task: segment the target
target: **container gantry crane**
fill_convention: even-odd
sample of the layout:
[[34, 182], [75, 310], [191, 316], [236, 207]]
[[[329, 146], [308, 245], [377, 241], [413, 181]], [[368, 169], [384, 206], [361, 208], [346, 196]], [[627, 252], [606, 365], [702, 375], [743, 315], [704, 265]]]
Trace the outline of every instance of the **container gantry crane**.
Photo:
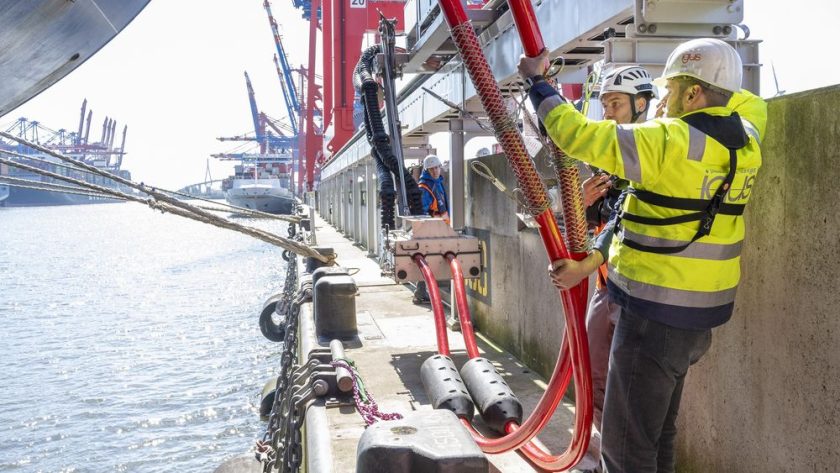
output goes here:
[[[86, 98], [82, 104], [78, 131], [71, 132], [64, 128], [56, 130], [48, 127], [36, 120], [30, 120], [24, 117], [19, 118], [12, 124], [5, 131], [64, 154], [78, 160], [114, 171], [120, 170], [125, 152], [125, 146], [127, 131], [127, 125], [123, 128], [121, 144], [118, 148], [114, 146], [116, 136], [117, 120], [106, 116], [103, 122], [101, 139], [97, 142], [89, 143], [88, 137], [93, 110], [88, 111], [85, 135], [81, 134], [85, 124], [85, 115], [87, 107]], [[0, 140], [0, 148], [26, 155], [38, 155], [40, 152], [18, 143], [10, 143]]]
[[272, 32], [277, 53], [274, 58], [275, 63], [280, 80], [289, 121], [295, 135], [299, 133], [297, 118], [300, 113], [300, 105], [294, 82], [291, 75], [292, 70], [289, 65], [288, 61], [279, 31], [278, 25], [274, 18], [271, 10], [269, 1], [265, 0], [264, 5]]
[[271, 126], [278, 132], [278, 136], [266, 131], [267, 120], [264, 114], [260, 114], [256, 101], [254, 89], [246, 71], [245, 77], [250, 109], [254, 128], [254, 136], [244, 135], [239, 135], [231, 137], [222, 137], [216, 138], [220, 141], [256, 141], [260, 146], [260, 154], [273, 153], [279, 150], [288, 150], [296, 148], [297, 136], [284, 136], [277, 127]]

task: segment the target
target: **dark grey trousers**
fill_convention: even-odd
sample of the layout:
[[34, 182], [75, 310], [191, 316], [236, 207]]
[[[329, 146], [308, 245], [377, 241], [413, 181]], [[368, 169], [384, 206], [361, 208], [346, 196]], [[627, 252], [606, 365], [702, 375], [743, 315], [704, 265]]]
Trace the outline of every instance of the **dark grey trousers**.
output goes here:
[[711, 343], [711, 330], [685, 330], [667, 326], [622, 309], [613, 337], [603, 415], [602, 444], [602, 456], [607, 473], [673, 473], [675, 460], [674, 446], [676, 434], [676, 422], [684, 382], [689, 366], [697, 362], [707, 351]]

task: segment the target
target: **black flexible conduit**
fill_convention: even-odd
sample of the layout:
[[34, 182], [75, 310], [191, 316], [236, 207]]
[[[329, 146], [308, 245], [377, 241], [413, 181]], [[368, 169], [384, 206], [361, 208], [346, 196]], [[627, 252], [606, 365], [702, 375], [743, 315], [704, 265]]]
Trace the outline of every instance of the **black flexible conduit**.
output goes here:
[[[380, 185], [381, 223], [384, 228], [395, 229], [395, 203], [396, 195], [393, 176], [399, 176], [399, 167], [398, 158], [394, 154], [390, 144], [391, 140], [385, 128], [379, 106], [379, 87], [374, 74], [374, 62], [380, 51], [380, 45], [375, 45], [365, 50], [362, 54], [354, 72], [354, 85], [360, 94], [361, 103], [364, 109], [364, 122], [367, 140], [372, 145], [371, 154], [375, 161]], [[409, 210], [412, 215], [419, 215], [423, 214], [421, 191], [416, 182], [408, 170], [405, 170], [403, 176], [405, 183]]]

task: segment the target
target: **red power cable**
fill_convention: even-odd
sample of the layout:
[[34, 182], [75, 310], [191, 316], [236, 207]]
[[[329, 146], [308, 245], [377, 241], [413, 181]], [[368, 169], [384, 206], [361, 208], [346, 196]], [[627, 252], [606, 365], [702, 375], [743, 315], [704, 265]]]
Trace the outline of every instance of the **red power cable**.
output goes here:
[[456, 304], [459, 319], [468, 357], [472, 359], [480, 356], [478, 351], [471, 319], [468, 302], [465, 289], [463, 273], [460, 263], [453, 253], [447, 253], [446, 257], [450, 263], [450, 267], [454, 284]]
[[[549, 261], [570, 257], [562, 240], [549, 204], [545, 188], [528, 155], [521, 136], [509, 114], [501, 93], [460, 0], [439, 0], [444, 15], [451, 29], [452, 37], [460, 53], [483, 106], [493, 125], [497, 139], [504, 150], [525, 198], [525, 204], [535, 214]], [[474, 434], [476, 442], [487, 453], [497, 453], [521, 447], [536, 435], [549, 419], [560, 401], [570, 378], [570, 366], [574, 366], [576, 401], [576, 419], [574, 436], [568, 451], [559, 458], [564, 463], [574, 464], [582, 457], [588, 444], [592, 413], [592, 392], [587, 340], [583, 326], [583, 315], [586, 293], [585, 288], [581, 285], [571, 290], [560, 292], [566, 322], [568, 343], [563, 343], [555, 368], [544, 394], [529, 418], [518, 428], [511, 428], [510, 434], [498, 439], [486, 439]], [[541, 38], [535, 28], [529, 47], [540, 46]], [[524, 17], [535, 26], [533, 11]]]
[[433, 310], [438, 350], [439, 354], [449, 357], [450, 353], [446, 326], [445, 315], [438, 285], [433, 274], [431, 269], [423, 256], [417, 253], [413, 258], [420, 269], [426, 283]]

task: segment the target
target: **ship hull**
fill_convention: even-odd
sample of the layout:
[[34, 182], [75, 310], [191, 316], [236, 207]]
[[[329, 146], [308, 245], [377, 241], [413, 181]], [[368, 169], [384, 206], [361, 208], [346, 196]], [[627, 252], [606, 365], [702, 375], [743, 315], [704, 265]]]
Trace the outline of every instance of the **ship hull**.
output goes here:
[[226, 192], [226, 199], [228, 203], [235, 206], [275, 214], [292, 214], [295, 202], [290, 196], [281, 196], [266, 194], [261, 195], [245, 192], [236, 192], [233, 190]]
[[49, 206], [111, 203], [121, 202], [120, 200], [100, 197], [56, 192], [25, 188], [10, 188], [8, 198], [0, 204], [9, 207]]

